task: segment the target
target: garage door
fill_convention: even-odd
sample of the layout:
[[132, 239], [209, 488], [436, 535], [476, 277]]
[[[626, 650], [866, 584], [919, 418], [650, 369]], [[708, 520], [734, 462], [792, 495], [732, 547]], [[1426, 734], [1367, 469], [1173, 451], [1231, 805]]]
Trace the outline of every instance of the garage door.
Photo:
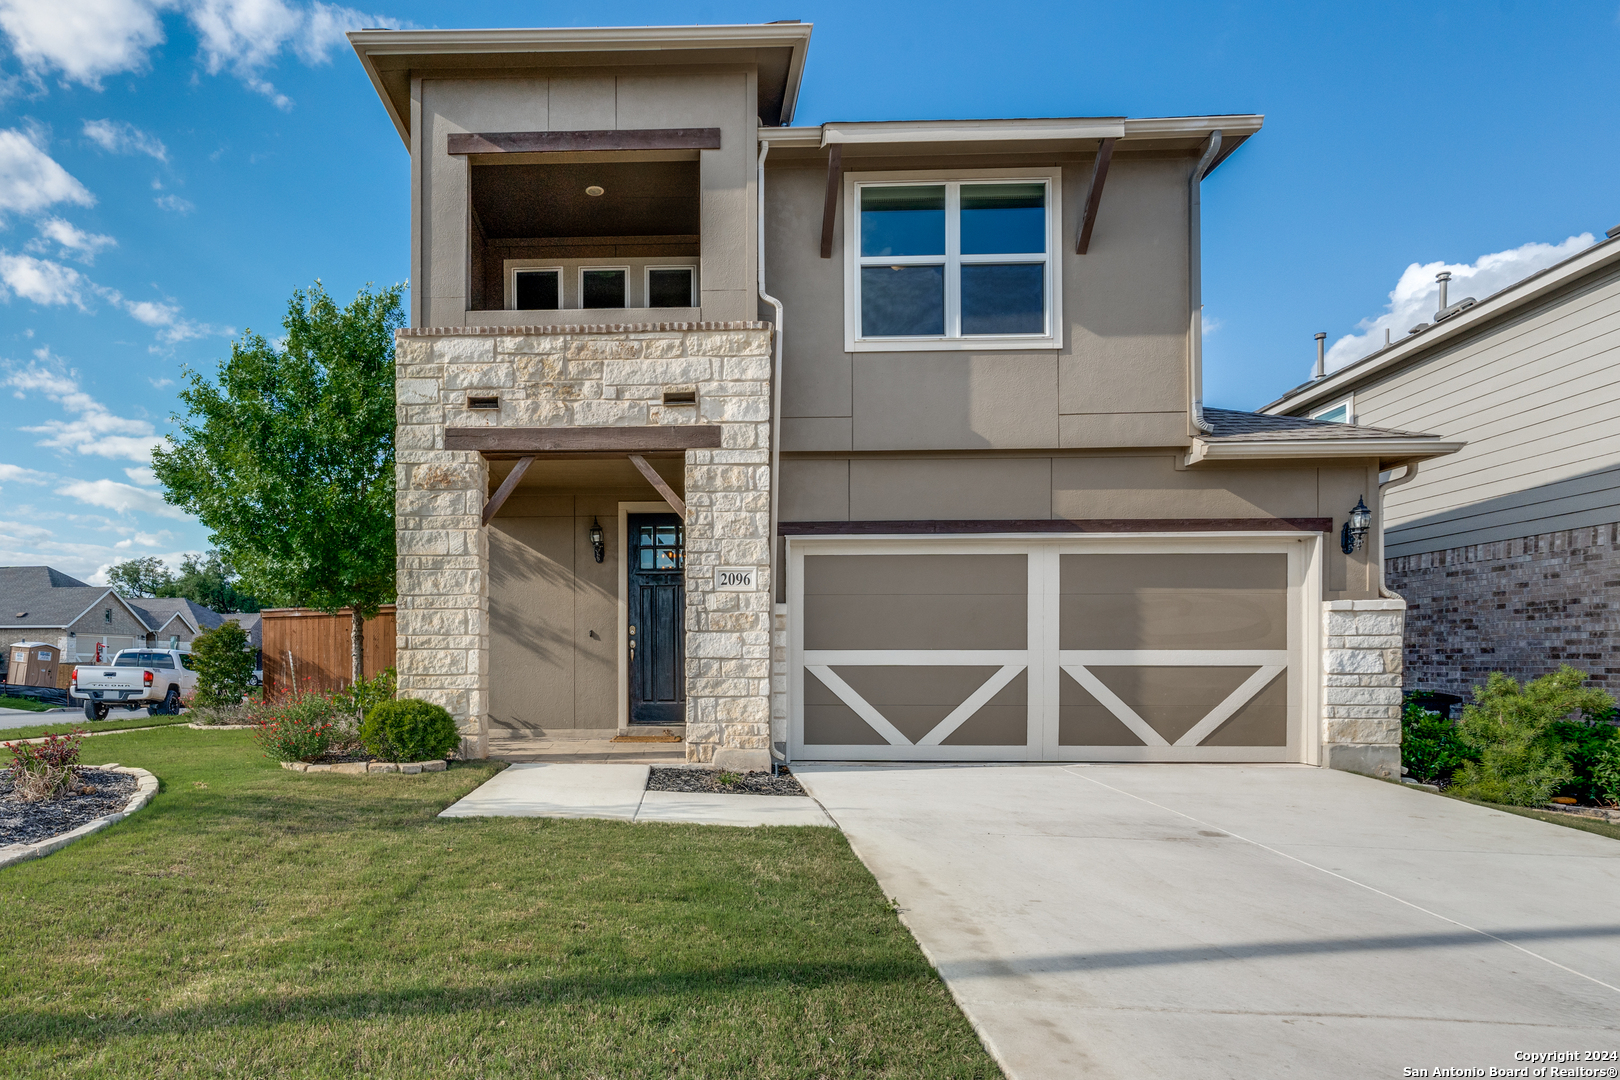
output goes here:
[[1304, 649], [1306, 574], [1314, 539], [1151, 539], [1135, 537], [993, 542], [978, 540], [797, 540], [790, 545], [790, 744], [797, 760], [904, 760], [1306, 761]]

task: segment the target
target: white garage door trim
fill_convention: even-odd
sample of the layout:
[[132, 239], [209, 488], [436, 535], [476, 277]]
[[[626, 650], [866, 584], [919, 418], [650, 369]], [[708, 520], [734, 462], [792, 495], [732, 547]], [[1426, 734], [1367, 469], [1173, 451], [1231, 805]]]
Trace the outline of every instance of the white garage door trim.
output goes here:
[[[824, 760], [1019, 760], [1320, 762], [1320, 685], [1321, 537], [1315, 533], [1255, 533], [1050, 536], [887, 536], [788, 538], [789, 758]], [[1288, 615], [1287, 650], [1058, 650], [1060, 556], [1087, 553], [1134, 554], [1282, 553], [1288, 556]], [[804, 650], [804, 559], [807, 555], [940, 554], [1017, 554], [1029, 557], [1028, 650]], [[1255, 666], [1257, 670], [1171, 745], [1088, 670], [1094, 666]], [[868, 665], [994, 667], [988, 679], [914, 744], [832, 669]], [[1298, 677], [1290, 680], [1286, 745], [1279, 748], [1198, 745], [1290, 665]], [[1141, 746], [1080, 747], [1058, 745], [1060, 673], [1065, 670], [1143, 742]], [[1028, 670], [1028, 730], [1025, 746], [942, 745], [951, 734], [1018, 675]], [[805, 671], [809, 672], [884, 739], [885, 745], [804, 744]]]

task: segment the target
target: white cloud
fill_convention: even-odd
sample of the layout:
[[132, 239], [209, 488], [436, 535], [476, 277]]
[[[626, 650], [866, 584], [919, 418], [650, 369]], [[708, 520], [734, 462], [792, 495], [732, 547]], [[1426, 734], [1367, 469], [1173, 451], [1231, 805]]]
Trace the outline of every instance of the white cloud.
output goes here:
[[96, 253], [107, 247], [116, 246], [116, 240], [111, 236], [89, 233], [58, 217], [50, 217], [38, 223], [41, 239], [28, 246], [37, 250], [43, 247], [45, 241], [53, 241], [58, 244], [63, 254], [74, 257], [87, 264], [93, 263]]
[[159, 547], [168, 539], [172, 538], [172, 534], [165, 530], [155, 534], [138, 531], [114, 544], [113, 547], [118, 550], [128, 550], [136, 546], [152, 548]]
[[1206, 312], [1201, 314], [1201, 334], [1208, 335], [1215, 333], [1224, 325], [1224, 321], [1218, 318], [1211, 316]]
[[89, 191], [43, 150], [29, 134], [17, 129], [0, 130], [0, 216], [9, 213], [34, 213], [62, 201], [89, 207], [95, 200]]
[[138, 70], [145, 66], [148, 50], [165, 40], [157, 12], [163, 4], [139, 0], [0, 0], [0, 26], [11, 41], [13, 52], [28, 72], [37, 77], [54, 70], [70, 81], [99, 89], [101, 77], [118, 72]]
[[133, 483], [146, 487], [156, 487], [159, 482], [153, 469], [149, 466], [138, 466], [123, 469], [125, 473]]
[[154, 378], [148, 377], [148, 382], [156, 389], [163, 389], [174, 384], [174, 380], [166, 377], [160, 378]]
[[93, 290], [93, 285], [79, 272], [62, 264], [26, 255], [16, 255], [0, 251], [0, 297], [6, 296], [6, 290], [40, 305], [48, 306], [72, 304], [84, 310], [86, 290]]
[[190, 520], [183, 511], [165, 502], [161, 493], [106, 479], [90, 481], [72, 481], [59, 488], [60, 493], [84, 503], [124, 513], [139, 512], [182, 520]]
[[108, 152], [122, 154], [144, 154], [166, 163], [168, 159], [167, 149], [160, 140], [129, 123], [104, 119], [84, 121], [83, 133]]
[[187, 200], [177, 195], [170, 194], [154, 199], [155, 204], [163, 209], [183, 214], [188, 213], [194, 209], [194, 204]]
[[1386, 329], [1392, 341], [1399, 341], [1415, 325], [1431, 321], [1438, 305], [1437, 273], [1450, 270], [1448, 302], [1452, 304], [1470, 296], [1480, 300], [1534, 273], [1569, 258], [1593, 243], [1593, 234], [1584, 233], [1555, 244], [1532, 242], [1513, 249], [1484, 255], [1471, 264], [1411, 263], [1396, 283], [1383, 313], [1360, 320], [1356, 332], [1336, 339], [1327, 352], [1327, 368], [1331, 372], [1383, 347]]
[[9, 482], [37, 485], [42, 485], [48, 482], [49, 478], [48, 474], [19, 466], [0, 462], [0, 483]]
[[153, 448], [163, 444], [152, 424], [142, 419], [117, 415], [81, 389], [76, 374], [41, 349], [36, 362], [21, 370], [13, 370], [0, 384], [12, 389], [15, 396], [25, 399], [29, 393], [39, 393], [60, 405], [73, 418], [65, 420], [48, 420], [33, 426], [23, 426], [21, 430], [44, 436], [37, 445], [89, 455], [148, 463]]
[[161, 14], [177, 8], [190, 23], [200, 42], [200, 60], [211, 75], [228, 69], [252, 89], [270, 98], [281, 109], [292, 105], [262, 74], [288, 51], [309, 65], [328, 62], [332, 49], [344, 45], [344, 31], [380, 23], [380, 17], [316, 0], [307, 6], [282, 0], [51, 0], [0, 0], [0, 24], [26, 71], [36, 79], [55, 71], [66, 79], [99, 89], [102, 76], [145, 68], [149, 51], [164, 40]]

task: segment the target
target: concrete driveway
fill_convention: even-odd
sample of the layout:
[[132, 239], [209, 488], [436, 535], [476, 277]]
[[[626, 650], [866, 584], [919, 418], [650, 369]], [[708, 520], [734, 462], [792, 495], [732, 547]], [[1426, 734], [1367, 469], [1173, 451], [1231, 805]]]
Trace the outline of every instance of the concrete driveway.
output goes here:
[[[1531, 1066], [1516, 1053], [1620, 1050], [1620, 842], [1353, 775], [1298, 766], [1138, 765], [960, 767], [800, 765], [794, 773], [840, 824], [903, 916], [998, 1060], [1011, 1077], [1381, 1077], [1490, 1074], [1403, 1072], [1407, 1070]], [[1614, 1061], [1565, 1063], [1604, 1070], [1563, 1075], [1616, 1075]]]

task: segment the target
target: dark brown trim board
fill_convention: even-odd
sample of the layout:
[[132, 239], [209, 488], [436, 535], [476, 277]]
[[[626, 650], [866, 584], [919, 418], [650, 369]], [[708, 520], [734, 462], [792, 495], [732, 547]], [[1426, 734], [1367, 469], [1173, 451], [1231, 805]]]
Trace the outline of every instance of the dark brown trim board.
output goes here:
[[1082, 255], [1087, 254], [1116, 140], [1112, 138], [1102, 139], [1084, 204], [1081, 226], [1077, 238], [1076, 253]]
[[1036, 534], [1073, 533], [1119, 533], [1228, 532], [1261, 531], [1330, 533], [1333, 526], [1331, 518], [1257, 518], [1253, 519], [1081, 519], [836, 521], [784, 521], [779, 523], [778, 535], [797, 536], [1025, 533]]
[[822, 227], [820, 257], [824, 259], [831, 259], [834, 240], [834, 225], [842, 179], [841, 144], [835, 143], [830, 147], [824, 204], [824, 213]]
[[482, 524], [486, 526], [509, 497], [534, 461], [534, 456], [525, 456], [519, 460], [491, 498], [486, 503], [482, 512]]
[[676, 129], [640, 129], [465, 133], [450, 133], [447, 138], [447, 152], [452, 155], [515, 153], [712, 149], [721, 148], [721, 130], [717, 128], [680, 128]]
[[684, 502], [641, 455], [632, 454], [627, 457], [630, 462], [657, 491], [684, 522], [686, 518], [686, 507]]
[[446, 428], [444, 449], [479, 452], [488, 457], [518, 457], [551, 453], [640, 454], [716, 448], [721, 447], [721, 428], [716, 425], [654, 425], [639, 427], [588, 427], [530, 428], [505, 427]]

